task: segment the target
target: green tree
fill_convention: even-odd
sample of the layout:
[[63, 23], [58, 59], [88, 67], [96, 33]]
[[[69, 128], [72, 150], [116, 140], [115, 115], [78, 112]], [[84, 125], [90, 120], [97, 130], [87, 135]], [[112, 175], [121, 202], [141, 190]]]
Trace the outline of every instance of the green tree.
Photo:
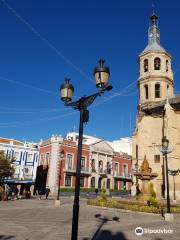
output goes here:
[[13, 166], [11, 164], [16, 160], [13, 158], [7, 157], [4, 153], [4, 151], [0, 151], [0, 179], [1, 181], [6, 178], [11, 177], [13, 175], [15, 170]]

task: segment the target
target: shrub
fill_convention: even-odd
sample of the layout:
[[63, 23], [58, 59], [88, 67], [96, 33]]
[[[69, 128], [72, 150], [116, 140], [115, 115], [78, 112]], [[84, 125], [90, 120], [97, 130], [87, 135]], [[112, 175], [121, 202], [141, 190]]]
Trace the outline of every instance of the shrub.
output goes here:
[[[65, 188], [60, 188], [60, 191], [63, 192], [74, 192], [75, 190], [75, 188], [70, 188], [72, 187], [68, 188], [69, 187]], [[80, 188], [80, 192], [95, 192], [95, 188]]]
[[106, 191], [105, 184], [104, 182], [103, 185], [103, 186], [101, 190], [100, 199], [102, 201], [107, 201]]
[[157, 207], [158, 207], [159, 204], [157, 199], [156, 198], [156, 192], [154, 191], [154, 187], [152, 182], [150, 182], [148, 188], [150, 195], [150, 197], [148, 199], [149, 203], [154, 206]]
[[156, 192], [154, 191], [154, 187], [152, 182], [150, 182], [148, 188], [150, 194], [152, 198], [156, 198]]
[[120, 202], [113, 200], [108, 201], [96, 200], [88, 200], [87, 203], [89, 205], [104, 207], [112, 208], [123, 209], [127, 210], [143, 212], [152, 213], [160, 213], [160, 209], [154, 206], [145, 206], [134, 204], [131, 205], [129, 204], [120, 203]]
[[110, 189], [110, 193], [128, 193], [130, 191], [126, 190], [122, 190], [114, 189]]
[[151, 197], [147, 200], [151, 203], [150, 204], [154, 206], [159, 207], [159, 203], [157, 199], [153, 197]]
[[171, 212], [174, 213], [180, 213], [180, 206], [175, 206], [177, 207], [171, 207]]
[[[161, 208], [151, 205], [149, 206], [136, 203], [132, 203], [128, 202], [127, 203], [114, 200], [102, 201], [100, 198], [99, 200], [89, 199], [87, 202], [88, 205], [90, 205], [102, 207], [114, 208], [121, 209], [129, 210], [134, 211], [144, 212], [149, 213], [153, 213], [160, 214], [161, 212]], [[175, 206], [177, 207], [171, 207], [171, 212], [174, 213], [180, 213], [180, 206]], [[166, 212], [166, 209], [165, 210]]]

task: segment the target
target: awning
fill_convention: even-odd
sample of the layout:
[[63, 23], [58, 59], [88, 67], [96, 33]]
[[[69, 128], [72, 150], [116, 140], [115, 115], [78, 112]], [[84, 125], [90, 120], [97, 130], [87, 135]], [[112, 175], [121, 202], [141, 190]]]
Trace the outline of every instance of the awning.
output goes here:
[[4, 182], [2, 183], [8, 183], [6, 184], [10, 183], [19, 184], [25, 183], [23, 184], [33, 184], [36, 182], [32, 180], [18, 180], [10, 179], [6, 179], [2, 181]]

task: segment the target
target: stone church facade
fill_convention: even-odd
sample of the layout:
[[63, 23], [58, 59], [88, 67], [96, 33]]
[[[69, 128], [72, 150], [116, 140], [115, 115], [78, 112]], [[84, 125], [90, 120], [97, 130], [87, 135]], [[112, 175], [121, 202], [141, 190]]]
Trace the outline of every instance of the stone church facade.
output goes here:
[[[140, 74], [138, 84], [139, 96], [138, 113], [137, 111], [136, 127], [132, 137], [132, 164], [134, 169], [135, 163], [139, 169], [145, 156], [148, 161], [152, 171], [159, 175], [152, 181], [158, 198], [162, 198], [166, 197], [166, 185], [165, 164], [165, 160], [161, 152], [163, 135], [169, 139], [169, 149], [173, 150], [168, 155], [168, 169], [173, 170], [180, 169], [180, 96], [174, 96], [174, 87], [173, 72], [171, 66], [172, 57], [160, 44], [160, 30], [158, 27], [158, 19], [156, 15], [152, 15], [150, 18], [150, 26], [148, 32], [148, 45], [139, 56], [139, 62]], [[174, 179], [175, 183], [176, 192], [175, 190], [176, 199], [180, 199], [180, 175], [174, 176], [176, 177], [169, 176], [169, 181], [170, 197], [172, 201], [174, 198]], [[138, 183], [141, 187], [141, 181], [138, 179]], [[137, 183], [135, 176], [132, 180]]]

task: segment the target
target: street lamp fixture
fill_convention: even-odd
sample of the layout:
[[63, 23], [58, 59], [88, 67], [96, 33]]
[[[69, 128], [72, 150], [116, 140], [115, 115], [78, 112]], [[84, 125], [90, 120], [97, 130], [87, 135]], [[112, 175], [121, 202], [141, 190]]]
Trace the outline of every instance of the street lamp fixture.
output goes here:
[[61, 177], [62, 167], [62, 163], [65, 153], [63, 149], [60, 153], [60, 168], [59, 173], [59, 177], [58, 181], [59, 179], [58, 184], [58, 189], [57, 200], [59, 200], [60, 193], [60, 189], [61, 183], [60, 185], [61, 181]]
[[78, 234], [78, 230], [79, 208], [79, 203], [80, 183], [81, 163], [82, 149], [83, 129], [84, 123], [88, 122], [89, 118], [89, 112], [87, 109], [94, 101], [97, 97], [102, 95], [105, 91], [109, 91], [113, 88], [112, 87], [108, 82], [110, 74], [110, 72], [109, 68], [104, 65], [104, 60], [100, 59], [98, 67], [95, 68], [93, 73], [96, 81], [96, 85], [100, 90], [94, 94], [88, 96], [82, 97], [78, 100], [77, 101], [71, 102], [74, 91], [74, 86], [70, 83], [70, 79], [66, 79], [66, 80], [65, 84], [62, 84], [60, 88], [61, 99], [65, 104], [65, 106], [70, 107], [80, 112], [79, 134], [78, 143], [77, 161], [76, 172], [75, 193], [74, 199], [73, 210], [72, 227], [71, 240], [77, 240]]
[[135, 166], [135, 170], [137, 173], [138, 169], [138, 163], [136, 161]]
[[100, 59], [99, 62], [99, 66], [97, 67], [95, 67], [94, 72], [94, 76], [96, 81], [96, 85], [98, 88], [102, 88], [108, 84], [109, 76], [110, 76], [110, 72], [109, 68], [104, 65], [104, 62], [106, 62], [102, 59]]
[[169, 141], [166, 137], [165, 135], [162, 139], [162, 148], [165, 152], [166, 151], [168, 150], [169, 142]]
[[170, 213], [170, 202], [169, 187], [169, 180], [168, 169], [167, 154], [171, 152], [172, 152], [172, 151], [168, 149], [169, 145], [169, 141], [166, 137], [165, 135], [162, 139], [162, 148], [161, 152], [162, 152], [164, 157], [165, 157], [166, 173], [166, 182], [167, 198], [167, 213]]
[[70, 102], [72, 99], [72, 97], [74, 93], [74, 88], [72, 84], [70, 84], [70, 79], [65, 79], [65, 84], [61, 85], [60, 90], [61, 96], [61, 100], [65, 102]]

